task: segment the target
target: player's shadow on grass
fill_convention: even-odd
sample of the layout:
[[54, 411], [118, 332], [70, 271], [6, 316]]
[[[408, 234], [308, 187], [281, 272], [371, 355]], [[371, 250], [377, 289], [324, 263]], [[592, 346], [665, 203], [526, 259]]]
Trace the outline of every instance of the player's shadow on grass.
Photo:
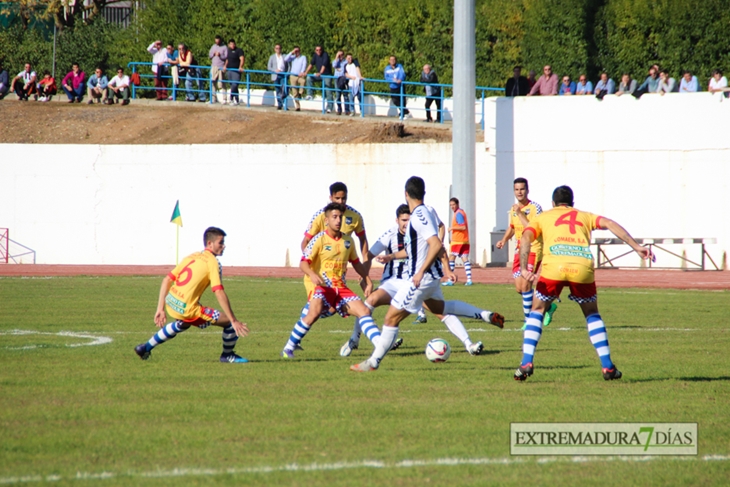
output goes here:
[[624, 382], [634, 383], [655, 382], [673, 380], [693, 382], [705, 382], [726, 381], [730, 381], [730, 376], [708, 377], [693, 376], [691, 377], [668, 377], [650, 378], [628, 379]]
[[[560, 365], [555, 366], [540, 366], [536, 367], [536, 370], [570, 370], [590, 368], [588, 365], [572, 365], [574, 366], [566, 365], [564, 366]], [[493, 367], [493, 369], [502, 370], [507, 370], [514, 371], [516, 367]]]
[[251, 363], [276, 363], [299, 362], [299, 363], [306, 362], [332, 362], [338, 360], [335, 358], [305, 358], [297, 357], [294, 359], [285, 359], [281, 358], [269, 359], [261, 359], [251, 360]]

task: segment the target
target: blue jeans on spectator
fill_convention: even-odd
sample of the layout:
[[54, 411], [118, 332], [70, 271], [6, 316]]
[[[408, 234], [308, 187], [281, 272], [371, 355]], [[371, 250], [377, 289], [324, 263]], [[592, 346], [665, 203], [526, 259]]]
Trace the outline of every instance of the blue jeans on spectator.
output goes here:
[[285, 85], [286, 79], [286, 75], [277, 75], [275, 82], [275, 88], [277, 104], [278, 108], [284, 108], [284, 103], [288, 95], [287, 90]]
[[306, 84], [307, 88], [307, 96], [312, 96], [312, 86], [316, 83], [318, 90], [319, 92], [324, 81], [325, 92], [324, 94], [327, 101], [327, 110], [332, 111], [334, 104], [334, 93], [332, 89], [333, 85], [333, 78], [323, 78], [319, 76], [315, 75], [316, 76], [308, 76]]
[[[344, 105], [346, 115], [350, 113], [350, 92], [349, 88], [342, 90], [337, 88], [336, 95], [337, 113], [342, 113], [342, 106]], [[340, 104], [341, 98], [342, 100], [342, 105]]]
[[71, 102], [78, 100], [79, 102], [82, 100], [84, 92], [84, 85], [85, 84], [81, 83], [78, 88], [74, 88], [70, 91], [64, 86], [62, 86], [63, 90]]
[[237, 103], [239, 100], [239, 86], [241, 79], [242, 73], [235, 69], [231, 69], [226, 72], [228, 83], [230, 87], [231, 92], [230, 96], [232, 102], [234, 99]]
[[[198, 73], [196, 69], [188, 69], [185, 74], [186, 100], [191, 101], [195, 101], [195, 92], [193, 92], [193, 83], [195, 83], [197, 90], [201, 90], [201, 83], [199, 79]], [[206, 95], [204, 91], [198, 93], [198, 97], [200, 101], [205, 102], [206, 100]]]

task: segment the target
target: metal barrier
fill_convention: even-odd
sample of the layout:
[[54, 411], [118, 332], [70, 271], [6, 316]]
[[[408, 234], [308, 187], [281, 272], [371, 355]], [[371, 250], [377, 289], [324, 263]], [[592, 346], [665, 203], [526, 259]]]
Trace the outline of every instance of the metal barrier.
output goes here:
[[[717, 244], [716, 238], [635, 238], [637, 243], [647, 246], [653, 255], [655, 249], [660, 250], [679, 259], [681, 263], [682, 268], [686, 268], [687, 264], [694, 266], [690, 269], [702, 270], [706, 270], [706, 256], [712, 264], [715, 270], [722, 270], [714, 261], [705, 248], [707, 244]], [[627, 245], [623, 240], [616, 238], [595, 238], [590, 244], [597, 246], [597, 268], [619, 268], [614, 265], [615, 260], [634, 253], [633, 249], [614, 257], [610, 258], [602, 247], [609, 245]], [[700, 263], [695, 262], [687, 258], [685, 254], [681, 255], [662, 247], [662, 245], [689, 245], [691, 244], [700, 245], [701, 249]], [[648, 259], [648, 268], [663, 269], [676, 269], [676, 267], [660, 267], [653, 265], [654, 259]], [[638, 268], [629, 266], [620, 266], [623, 268]]]
[[[0, 263], [8, 264], [11, 263], [17, 264], [20, 262], [16, 259], [27, 255], [32, 255], [33, 263], [34, 265], [36, 262], [36, 251], [9, 238], [9, 228], [0, 228]], [[10, 244], [14, 244], [16, 246], [22, 248], [20, 253], [11, 254]]]
[[[320, 94], [322, 104], [318, 109], [324, 114], [338, 107], [338, 111], [355, 112], [355, 101], [358, 102], [361, 117], [368, 115], [375, 115], [377, 110], [385, 108], [388, 117], [394, 109], [402, 121], [406, 111], [426, 112], [425, 106], [408, 106], [408, 100], [415, 100], [433, 98], [438, 100], [440, 108], [433, 111], [437, 114], [435, 118], [443, 124], [449, 111], [445, 108], [444, 90], [451, 90], [453, 86], [449, 84], [429, 84], [417, 82], [403, 81], [400, 85], [400, 91], [394, 94], [390, 90], [390, 82], [383, 79], [362, 78], [358, 95], [353, 97], [351, 87], [344, 90], [337, 89], [337, 78], [333, 76], [321, 75], [318, 81], [314, 75], [308, 75], [305, 87], [289, 85], [289, 77], [299, 75], [291, 72], [273, 73], [269, 71], [244, 69], [241, 81], [222, 81], [224, 93], [233, 85], [239, 85], [239, 104], [244, 96], [246, 106], [250, 107], [252, 99], [260, 99], [262, 105], [276, 105], [280, 97], [283, 109], [287, 110], [290, 104], [289, 97], [290, 89]], [[194, 65], [188, 68], [189, 75], [178, 75], [180, 85], [186, 82], [186, 87], [182, 88], [172, 83], [169, 88], [150, 86], [132, 86], [131, 95], [136, 98], [138, 90], [169, 91], [174, 102], [182, 91], [187, 100], [194, 100], [197, 94], [198, 100], [213, 104], [218, 93], [210, 76], [204, 77], [201, 73], [210, 72], [211, 66]], [[503, 92], [504, 88], [484, 87], [476, 87], [475, 103], [480, 102], [480, 125], [483, 131], [485, 122], [484, 109], [486, 95], [491, 92]], [[129, 62], [128, 67], [135, 73], [139, 73], [142, 80], [155, 80], [156, 76], [151, 70], [152, 62]], [[441, 88], [438, 97], [428, 97], [425, 93], [425, 86]], [[423, 88], [424, 94], [407, 93], [410, 86], [419, 90]], [[169, 74], [160, 77], [166, 81], [171, 81], [173, 76]], [[149, 74], [144, 74], [139, 70], [144, 67], [150, 67]], [[277, 82], [270, 79], [275, 74], [282, 79]], [[378, 99], [384, 98], [384, 102], [378, 104]], [[394, 98], [398, 98], [399, 104], [394, 103]], [[264, 90], [263, 94], [256, 93], [259, 90]]]

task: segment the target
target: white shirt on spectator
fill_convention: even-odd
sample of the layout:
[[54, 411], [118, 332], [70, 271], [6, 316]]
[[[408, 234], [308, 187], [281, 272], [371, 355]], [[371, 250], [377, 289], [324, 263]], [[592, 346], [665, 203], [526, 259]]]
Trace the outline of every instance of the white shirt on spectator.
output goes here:
[[130, 83], [129, 77], [126, 75], [121, 75], [123, 76], [116, 75], [108, 82], [109, 86], [112, 86], [118, 88], [128, 87]]
[[724, 76], [723, 75], [719, 81], [712, 77], [709, 82], [709, 89], [711, 90], [716, 89], [714, 90], [725, 88], [728, 86], [728, 82], [726, 77]]
[[152, 72], [157, 74], [157, 68], [158, 64], [163, 64], [168, 62], [168, 54], [165, 48], [158, 49], [154, 42], [146, 49], [153, 55], [153, 59]]

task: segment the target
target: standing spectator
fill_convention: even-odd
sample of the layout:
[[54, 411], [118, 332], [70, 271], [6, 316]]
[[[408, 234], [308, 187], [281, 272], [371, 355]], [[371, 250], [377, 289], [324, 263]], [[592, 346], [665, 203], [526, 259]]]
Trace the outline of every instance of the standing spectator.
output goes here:
[[727, 97], [728, 84], [727, 77], [723, 76], [723, 72], [719, 69], [715, 69], [712, 73], [712, 77], [709, 82], [708, 91], [712, 93], [721, 92], [726, 92]]
[[168, 53], [167, 48], [163, 49], [161, 40], [157, 40], [150, 45], [147, 49], [153, 55], [152, 66], [152, 71], [155, 75], [155, 89], [156, 99], [160, 101], [168, 99], [167, 88], [167, 82], [165, 77], [167, 76], [167, 69], [165, 66], [168, 62]]
[[527, 96], [539, 95], [544, 96], [558, 95], [558, 88], [559, 80], [557, 75], [553, 73], [550, 65], [546, 65], [543, 69], [543, 74], [533, 86]]
[[349, 83], [346, 76], [346, 71], [345, 71], [347, 63], [343, 51], [338, 51], [334, 60], [333, 63], [334, 74], [336, 82], [336, 93], [337, 115], [342, 115], [342, 110], [341, 101], [344, 106], [346, 115], [349, 115]]
[[227, 52], [224, 69], [226, 73], [230, 88], [230, 93], [229, 98], [230, 104], [236, 106], [239, 102], [239, 86], [243, 71], [244, 71], [245, 57], [241, 48], [236, 47], [236, 43], [234, 39], [230, 39]]
[[406, 75], [403, 66], [397, 63], [397, 60], [395, 56], [390, 56], [389, 60], [389, 64], [384, 71], [384, 79], [390, 82], [389, 86], [391, 94], [391, 99], [393, 103], [400, 111], [401, 118], [411, 118], [410, 112], [406, 107], [406, 98], [404, 95], [404, 87], [402, 83], [406, 80]]
[[534, 70], [530, 70], [528, 74], [527, 80], [529, 89], [528, 94], [530, 89], [531, 90], [536, 83], [536, 74]]
[[295, 46], [291, 53], [286, 56], [285, 62], [289, 64], [289, 70], [291, 73], [289, 77], [289, 84], [292, 88], [293, 97], [295, 102], [295, 111], [300, 111], [300, 101], [299, 101], [304, 93], [304, 87], [306, 83], [307, 61], [306, 56], [302, 55], [299, 46]]
[[563, 78], [561, 86], [560, 85], [559, 95], [572, 95], [576, 94], [576, 82], [572, 81], [569, 75], [565, 75]]
[[424, 87], [426, 96], [425, 109], [427, 122], [432, 122], [432, 120], [430, 108], [433, 102], [436, 106], [436, 122], [441, 123], [441, 87], [438, 85], [439, 81], [437, 75], [430, 65], [426, 64], [423, 68], [420, 81], [426, 85]]
[[632, 94], [637, 90], [637, 84], [636, 80], [632, 79], [628, 73], [624, 73], [618, 89], [616, 95], [620, 96], [625, 93]]
[[602, 99], [605, 95], [610, 94], [614, 94], [615, 90], [615, 82], [609, 78], [607, 72], [603, 72], [600, 74], [600, 78], [596, 85], [595, 92], [597, 98]]
[[528, 94], [530, 90], [530, 86], [528, 80], [523, 76], [521, 76], [521, 66], [515, 66], [513, 70], [513, 77], [507, 80], [505, 88], [505, 96], [509, 97], [524, 96]]
[[580, 95], [586, 95], [593, 94], [593, 84], [589, 81], [587, 79], [586, 75], [582, 74], [579, 76], [579, 80], [576, 85], [576, 89], [575, 94]]
[[62, 87], [64, 91], [69, 99], [69, 103], [75, 102], [80, 103], [84, 93], [85, 72], [81, 71], [78, 63], [72, 63], [72, 70], [62, 79]]
[[28, 101], [28, 96], [36, 93], [36, 81], [37, 77], [36, 72], [31, 69], [31, 64], [27, 62], [24, 66], [24, 70], [20, 72], [17, 76], [13, 78], [11, 85], [12, 88], [18, 97], [20, 101]]
[[51, 75], [51, 74], [48, 70], [44, 70], [44, 77], [39, 81], [37, 86], [39, 97], [39, 101], [44, 102], [50, 101], [51, 97], [57, 93], [57, 86], [55, 80]]
[[112, 106], [115, 102], [115, 98], [122, 98], [122, 105], [129, 105], [129, 76], [125, 75], [123, 67], [117, 67], [117, 75], [112, 78], [109, 82], [109, 89], [112, 90], [113, 95], [107, 98], [107, 103]]
[[689, 70], [685, 70], [680, 84], [679, 91], [681, 93], [686, 93], [695, 92], [699, 91], [699, 84], [696, 76], [693, 76]]
[[10, 89], [9, 76], [8, 71], [4, 69], [2, 65], [2, 61], [0, 59], [0, 100], [2, 100], [9, 91]]
[[666, 93], [671, 93], [676, 91], [676, 80], [670, 77], [667, 70], [662, 70], [660, 74], [660, 79], [658, 91], [660, 95], [664, 95]]
[[[179, 86], [179, 50], [174, 48], [173, 44], [169, 44], [166, 48], [168, 55], [168, 65], [167, 67], [169, 75], [172, 79], [172, 84], [175, 88]], [[171, 95], [168, 99], [172, 99]]]
[[324, 81], [325, 95], [327, 102], [327, 112], [330, 113], [333, 108], [333, 98], [334, 98], [332, 77], [332, 66], [330, 58], [328, 54], [321, 45], [317, 45], [307, 68], [306, 74], [308, 75], [313, 66], [315, 69], [315, 73], [307, 78], [306, 84], [307, 88], [307, 100], [312, 100], [312, 87], [315, 82], [319, 87]]
[[660, 79], [659, 78], [658, 66], [654, 65], [649, 69], [649, 73], [647, 77], [643, 83], [635, 90], [631, 94], [637, 98], [640, 98], [643, 94], [648, 93], [654, 93], [658, 92]]
[[87, 95], [89, 99], [87, 103], [89, 104], [93, 104], [96, 98], [97, 103], [106, 103], [108, 99], [108, 81], [106, 75], [105, 76], [100, 68], [96, 68], [95, 72], [90, 77], [87, 84]]
[[197, 68], [193, 67], [196, 63], [193, 54], [185, 44], [178, 45], [179, 59], [179, 75], [185, 77], [186, 101], [195, 102], [196, 98], [196, 94], [193, 90], [193, 82], [198, 92], [198, 101], [205, 102], [207, 98], [204, 89], [204, 84], [200, 82], [201, 76]]
[[347, 54], [346, 58], [345, 75], [349, 81], [350, 95], [350, 109], [348, 115], [352, 116], [355, 115], [355, 100], [359, 100], [360, 110], [363, 113], [361, 82], [362, 77], [359, 65], [359, 62], [353, 60], [352, 54]]
[[271, 55], [268, 61], [267, 69], [272, 73], [271, 78], [275, 85], [276, 98], [277, 102], [277, 109], [280, 110], [284, 107], [284, 102], [287, 96], [287, 92], [285, 84], [285, 77], [288, 70], [288, 66], [283, 55], [281, 53], [281, 46], [277, 43], [274, 48], [275, 53]]
[[[214, 43], [209, 50], [209, 57], [211, 60], [211, 79], [210, 77], [211, 87], [217, 80], [217, 85], [218, 95], [223, 89], [223, 83], [225, 62], [228, 50], [227, 46], [223, 42], [221, 35], [215, 35]], [[216, 95], [213, 95], [211, 102], [216, 102]], [[225, 102], [225, 94], [223, 99]]]

